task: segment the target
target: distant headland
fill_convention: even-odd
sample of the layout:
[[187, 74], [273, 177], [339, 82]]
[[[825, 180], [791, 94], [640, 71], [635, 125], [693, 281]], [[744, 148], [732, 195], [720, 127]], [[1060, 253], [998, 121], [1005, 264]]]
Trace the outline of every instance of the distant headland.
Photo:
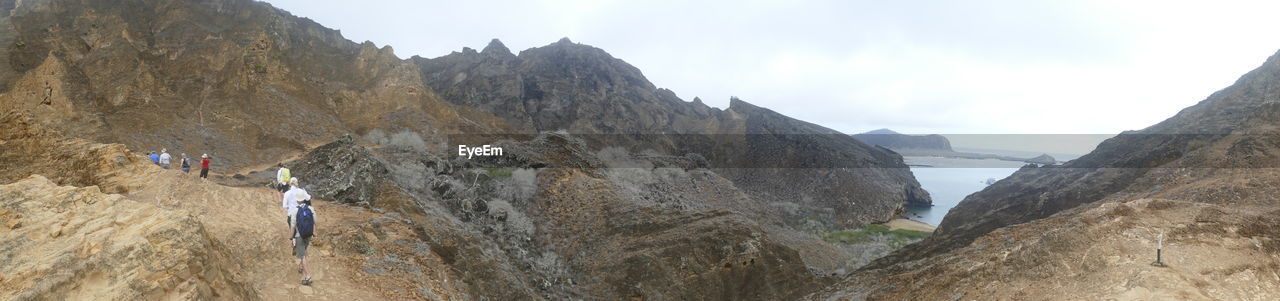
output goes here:
[[1058, 162], [1055, 158], [1047, 154], [1043, 154], [1030, 158], [1017, 157], [982, 153], [960, 152], [953, 150], [949, 140], [944, 136], [936, 134], [924, 135], [911, 135], [903, 134], [887, 129], [879, 129], [863, 133], [851, 135], [856, 139], [864, 143], [884, 147], [905, 156], [921, 156], [972, 159], [991, 159], [1041, 164], [1057, 164]]

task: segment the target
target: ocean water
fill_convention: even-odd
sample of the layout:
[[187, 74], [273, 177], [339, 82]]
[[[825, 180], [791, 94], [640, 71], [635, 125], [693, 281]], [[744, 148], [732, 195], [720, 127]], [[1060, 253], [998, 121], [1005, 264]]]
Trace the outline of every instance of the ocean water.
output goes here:
[[946, 213], [968, 195], [981, 190], [987, 186], [986, 181], [990, 179], [999, 180], [1009, 176], [1026, 163], [997, 160], [983, 160], [925, 157], [905, 157], [904, 161], [911, 166], [911, 170], [923, 189], [929, 192], [933, 200], [934, 207], [920, 208], [909, 207], [907, 215], [909, 219], [923, 222], [936, 226], [941, 222]]

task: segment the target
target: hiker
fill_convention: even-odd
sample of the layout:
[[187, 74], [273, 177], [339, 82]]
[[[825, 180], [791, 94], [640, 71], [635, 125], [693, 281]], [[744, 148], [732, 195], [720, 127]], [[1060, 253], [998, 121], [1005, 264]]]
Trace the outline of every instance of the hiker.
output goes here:
[[202, 154], [201, 169], [199, 176], [202, 180], [207, 180], [208, 172], [209, 172], [210, 160], [208, 154]]
[[300, 284], [310, 286], [312, 281], [311, 276], [306, 256], [311, 239], [314, 235], [316, 220], [316, 212], [311, 206], [311, 201], [309, 198], [303, 200], [299, 206], [295, 207], [295, 213], [293, 219], [297, 220], [296, 225], [290, 228], [290, 235], [295, 256], [300, 260], [300, 266], [299, 271], [303, 277]]
[[166, 169], [170, 169], [171, 155], [167, 153], [167, 149], [162, 148], [161, 153], [159, 156], [159, 160], [158, 164], [163, 168]]
[[148, 156], [151, 161], [156, 165], [159, 165], [159, 158], [160, 160], [159, 154], [153, 151], [149, 152], [148, 151]]
[[181, 164], [181, 169], [184, 173], [189, 174], [190, 168], [190, 164], [189, 159], [185, 153], [181, 153], [181, 157], [182, 157], [180, 164]]
[[293, 225], [293, 220], [292, 218], [295, 213], [300, 202], [305, 200], [309, 200], [311, 197], [307, 191], [299, 186], [297, 178], [289, 178], [287, 182], [288, 190], [283, 194], [282, 201], [282, 208], [286, 216], [286, 222], [291, 228]]
[[310, 276], [305, 257], [314, 228], [314, 212], [310, 201], [311, 197], [304, 189], [299, 186], [297, 178], [288, 179], [289, 190], [283, 195], [282, 207], [285, 211], [292, 251], [301, 261], [300, 272], [304, 273], [303, 285], [310, 285]]
[[277, 191], [277, 195], [279, 198], [283, 198], [283, 194], [288, 191], [290, 186], [289, 181], [291, 178], [290, 170], [281, 163], [278, 163], [277, 180], [275, 187], [274, 187]]

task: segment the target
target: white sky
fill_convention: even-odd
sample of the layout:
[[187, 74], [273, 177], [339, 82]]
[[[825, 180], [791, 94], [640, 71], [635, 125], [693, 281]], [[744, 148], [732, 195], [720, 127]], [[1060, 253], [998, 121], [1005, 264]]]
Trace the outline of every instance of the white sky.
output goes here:
[[904, 133], [981, 134], [1026, 133], [1106, 134], [1147, 127], [1225, 87], [1280, 49], [1280, 1], [716, 1], [390, 1], [270, 0], [271, 4], [341, 31], [348, 39], [392, 46], [400, 57], [438, 57], [465, 47], [483, 48], [491, 38], [499, 38], [514, 51], [551, 44], [562, 37], [603, 49], [641, 69], [655, 85], [671, 89], [687, 101], [697, 95], [710, 105], [725, 108], [731, 95], [790, 116], [852, 134], [885, 127]]

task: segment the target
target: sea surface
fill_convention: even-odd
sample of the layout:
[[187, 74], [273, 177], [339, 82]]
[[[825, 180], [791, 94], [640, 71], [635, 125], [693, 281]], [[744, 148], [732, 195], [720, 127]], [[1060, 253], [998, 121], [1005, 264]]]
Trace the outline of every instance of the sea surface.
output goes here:
[[920, 208], [909, 207], [907, 215], [909, 219], [919, 221], [937, 226], [949, 210], [955, 206], [965, 197], [986, 187], [987, 179], [1000, 180], [1008, 176], [1027, 163], [998, 160], [985, 160], [927, 157], [904, 157], [904, 161], [909, 165], [912, 172], [923, 188], [931, 194], [934, 207]]

